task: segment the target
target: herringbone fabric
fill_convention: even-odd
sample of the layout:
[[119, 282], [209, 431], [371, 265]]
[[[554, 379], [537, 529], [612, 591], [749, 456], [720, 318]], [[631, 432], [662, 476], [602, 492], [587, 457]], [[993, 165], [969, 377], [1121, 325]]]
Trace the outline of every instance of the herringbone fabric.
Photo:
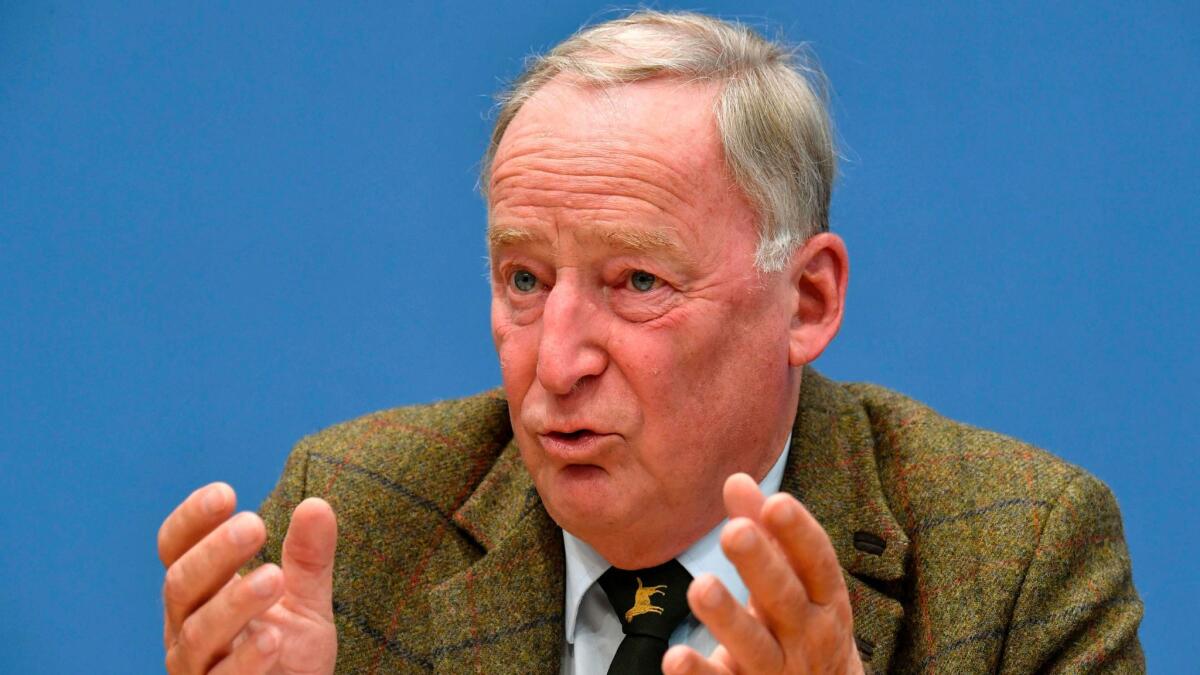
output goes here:
[[[1117, 504], [1105, 486], [1083, 471], [1022, 442], [947, 420], [923, 405], [875, 385], [839, 385], [806, 368], [783, 488], [803, 501], [829, 533], [848, 580], [860, 653], [873, 672], [1004, 673], [1144, 672], [1143, 658], [1136, 634], [1143, 607], [1134, 590]], [[338, 673], [448, 672], [557, 673], [562, 642], [563, 562], [561, 534], [544, 509], [514, 446], [503, 394], [492, 392], [460, 400], [384, 411], [330, 428], [302, 441], [290, 455], [282, 479], [262, 507], [270, 538], [259, 560], [277, 561], [291, 509], [308, 495], [326, 498], [338, 514], [340, 535], [335, 570], [335, 612], [339, 635]]]

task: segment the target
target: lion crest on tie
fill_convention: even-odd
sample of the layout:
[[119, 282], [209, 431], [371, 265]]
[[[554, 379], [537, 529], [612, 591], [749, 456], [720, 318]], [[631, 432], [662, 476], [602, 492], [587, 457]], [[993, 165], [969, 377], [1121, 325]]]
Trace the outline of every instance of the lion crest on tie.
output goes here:
[[635, 600], [634, 604], [625, 614], [625, 619], [626, 623], [630, 622], [634, 617], [642, 614], [651, 613], [662, 614], [663, 608], [653, 605], [650, 599], [656, 594], [665, 594], [666, 584], [645, 587], [640, 577], [636, 578], [638, 587], [635, 592]]

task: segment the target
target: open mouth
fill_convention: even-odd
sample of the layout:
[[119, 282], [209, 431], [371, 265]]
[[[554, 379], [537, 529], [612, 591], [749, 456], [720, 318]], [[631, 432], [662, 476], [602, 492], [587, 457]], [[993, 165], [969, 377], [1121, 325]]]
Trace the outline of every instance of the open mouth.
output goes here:
[[575, 442], [596, 435], [591, 429], [579, 429], [571, 432], [551, 432], [545, 435], [552, 439], [562, 442]]

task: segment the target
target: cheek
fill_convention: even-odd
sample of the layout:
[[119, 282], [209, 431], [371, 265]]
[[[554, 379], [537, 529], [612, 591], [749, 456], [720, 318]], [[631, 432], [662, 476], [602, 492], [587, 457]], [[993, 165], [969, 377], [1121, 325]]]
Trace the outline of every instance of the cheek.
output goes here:
[[757, 387], [773, 387], [778, 379], [786, 374], [787, 356], [786, 323], [754, 306], [725, 306], [722, 311], [694, 312], [687, 316], [680, 314], [678, 324], [645, 332], [627, 341], [631, 348], [631, 379], [637, 379], [642, 400], [683, 418], [708, 417], [717, 414], [712, 405], [715, 400], [740, 399]]
[[505, 389], [510, 402], [517, 406], [529, 387], [536, 373], [538, 341], [536, 331], [526, 327], [518, 326], [510, 322], [497, 321], [494, 312], [492, 331]]
[[615, 331], [609, 348], [610, 358], [619, 368], [630, 389], [630, 393], [649, 421], [655, 419], [666, 421], [668, 427], [673, 426], [673, 420], [678, 420], [681, 413], [692, 407], [690, 402], [696, 394], [697, 379], [703, 376], [693, 364], [698, 361], [693, 337], [686, 328], [677, 326], [650, 328], [636, 326], [625, 326], [625, 330]]

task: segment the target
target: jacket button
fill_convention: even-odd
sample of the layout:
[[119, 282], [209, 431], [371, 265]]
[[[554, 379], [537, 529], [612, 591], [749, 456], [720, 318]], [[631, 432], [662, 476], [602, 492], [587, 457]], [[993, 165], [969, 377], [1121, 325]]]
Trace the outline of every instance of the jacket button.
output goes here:
[[873, 555], [879, 556], [883, 554], [887, 544], [885, 540], [869, 532], [863, 531], [854, 532], [853, 539], [853, 546], [860, 551]]

